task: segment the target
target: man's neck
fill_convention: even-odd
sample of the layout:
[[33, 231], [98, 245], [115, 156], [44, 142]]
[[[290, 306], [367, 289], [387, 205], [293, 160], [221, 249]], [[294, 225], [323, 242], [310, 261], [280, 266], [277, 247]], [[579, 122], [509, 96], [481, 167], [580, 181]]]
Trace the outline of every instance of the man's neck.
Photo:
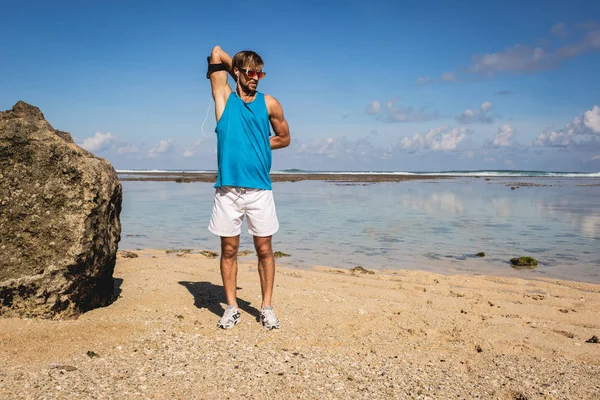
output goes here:
[[253, 101], [256, 95], [256, 91], [252, 91], [247, 89], [245, 89], [240, 86], [238, 86], [236, 92], [237, 90], [238, 97], [240, 97], [243, 101], [248, 102]]

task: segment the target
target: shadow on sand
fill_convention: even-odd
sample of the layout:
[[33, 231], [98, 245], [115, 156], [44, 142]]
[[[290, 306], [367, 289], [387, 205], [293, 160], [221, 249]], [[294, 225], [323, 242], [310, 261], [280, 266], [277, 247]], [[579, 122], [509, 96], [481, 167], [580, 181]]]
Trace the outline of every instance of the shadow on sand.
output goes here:
[[[197, 282], [181, 281], [177, 282], [187, 288], [190, 293], [194, 296], [195, 303], [193, 304], [200, 309], [205, 308], [212, 312], [219, 317], [223, 315], [224, 310], [220, 303], [226, 303], [223, 286], [219, 285], [215, 285], [209, 282]], [[248, 314], [253, 316], [258, 322], [260, 317], [260, 311], [248, 302], [237, 297], [237, 300], [239, 308]], [[242, 289], [238, 287], [237, 290]]]
[[122, 292], [121, 285], [122, 287], [123, 279], [119, 278], [113, 278], [113, 302], [117, 300], [121, 294]]

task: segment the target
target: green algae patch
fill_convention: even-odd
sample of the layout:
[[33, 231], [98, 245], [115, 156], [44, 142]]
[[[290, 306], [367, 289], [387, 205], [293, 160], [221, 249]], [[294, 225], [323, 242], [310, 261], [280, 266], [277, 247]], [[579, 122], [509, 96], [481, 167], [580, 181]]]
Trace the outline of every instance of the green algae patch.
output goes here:
[[164, 249], [165, 253], [168, 254], [177, 253], [188, 254], [193, 250], [191, 249]]
[[376, 272], [365, 269], [361, 266], [357, 266], [352, 268], [351, 268], [348, 270], [352, 273], [373, 274]]
[[278, 251], [275, 251], [277, 252], [274, 252], [274, 258], [289, 257], [292, 255], [288, 254]]
[[523, 257], [509, 259], [514, 269], [534, 269], [538, 265], [538, 261], [535, 258], [527, 256], [521, 256]]

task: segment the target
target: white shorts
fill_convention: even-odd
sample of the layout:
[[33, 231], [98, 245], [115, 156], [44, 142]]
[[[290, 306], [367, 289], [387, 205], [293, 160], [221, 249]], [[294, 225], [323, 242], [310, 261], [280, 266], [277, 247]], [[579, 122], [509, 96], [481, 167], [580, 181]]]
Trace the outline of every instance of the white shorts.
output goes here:
[[279, 230], [279, 223], [277, 218], [273, 194], [271, 190], [252, 189], [244, 188], [223, 186], [215, 189], [214, 201], [211, 220], [208, 227], [209, 231], [216, 235], [224, 237], [232, 237], [241, 234], [241, 226], [245, 214], [248, 218], [248, 231], [251, 235], [261, 237], [271, 236]]

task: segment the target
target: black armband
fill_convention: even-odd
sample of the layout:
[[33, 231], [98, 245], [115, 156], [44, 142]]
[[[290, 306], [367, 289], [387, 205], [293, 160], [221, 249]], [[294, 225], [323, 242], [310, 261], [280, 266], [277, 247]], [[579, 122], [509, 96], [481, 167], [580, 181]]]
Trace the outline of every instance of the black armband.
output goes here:
[[210, 57], [207, 57], [208, 64], [208, 68], [206, 76], [207, 79], [209, 79], [212, 72], [221, 71], [227, 71], [227, 67], [224, 63], [216, 64], [211, 64], [210, 61]]

